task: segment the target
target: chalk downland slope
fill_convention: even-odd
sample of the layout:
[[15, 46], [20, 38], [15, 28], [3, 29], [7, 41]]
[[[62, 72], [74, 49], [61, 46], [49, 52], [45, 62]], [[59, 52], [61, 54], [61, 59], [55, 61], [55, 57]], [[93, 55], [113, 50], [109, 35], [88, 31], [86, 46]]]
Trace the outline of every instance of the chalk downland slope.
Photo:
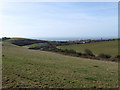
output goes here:
[[88, 49], [92, 51], [94, 55], [95, 54], [97, 56], [102, 53], [110, 55], [113, 57], [116, 57], [118, 54], [118, 40], [114, 40], [116, 41], [107, 41], [92, 43], [80, 44], [70, 45], [60, 46], [56, 47], [64, 50], [67, 49], [72, 49], [78, 52], [84, 53], [86, 48], [87, 49]]
[[3, 64], [2, 65], [3, 70], [2, 75], [3, 88], [10, 88], [14, 87], [21, 88], [28, 88], [26, 87], [32, 88], [36, 87], [37, 88], [45, 87], [54, 88], [73, 88], [71, 87], [78, 88], [117, 88], [118, 86], [118, 64], [115, 62], [111, 62], [95, 60], [91, 60], [87, 59], [63, 55], [51, 52], [42, 51], [38, 50], [30, 50], [24, 47], [16, 46], [6, 41], [7, 42], [3, 42], [3, 48], [2, 46], [3, 51], [2, 60]]

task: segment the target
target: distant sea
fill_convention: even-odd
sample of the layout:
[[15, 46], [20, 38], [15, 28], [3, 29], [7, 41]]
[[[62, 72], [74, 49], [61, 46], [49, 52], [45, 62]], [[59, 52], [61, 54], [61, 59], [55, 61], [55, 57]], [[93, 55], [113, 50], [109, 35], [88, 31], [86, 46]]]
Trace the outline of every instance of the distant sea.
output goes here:
[[87, 38], [73, 37], [34, 37], [30, 39], [44, 40], [53, 41], [67, 41], [80, 40], [86, 40], [91, 39], [92, 40], [103, 39], [107, 39], [118, 38], [116, 37], [92, 37], [88, 38], [87, 36]]

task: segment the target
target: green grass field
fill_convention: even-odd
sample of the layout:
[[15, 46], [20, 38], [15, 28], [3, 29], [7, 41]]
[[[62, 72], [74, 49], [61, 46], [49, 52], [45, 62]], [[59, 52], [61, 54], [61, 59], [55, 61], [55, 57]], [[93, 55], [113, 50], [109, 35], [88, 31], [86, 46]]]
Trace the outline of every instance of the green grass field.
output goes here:
[[38, 50], [30, 50], [24, 47], [21, 47], [13, 45], [7, 42], [3, 42], [3, 48], [2, 46], [3, 52], [2, 50], [3, 55], [3, 59], [2, 60], [3, 64], [2, 65], [3, 69], [2, 76], [3, 88], [18, 87], [24, 88], [27, 87], [32, 88], [36, 87], [37, 88], [41, 87], [58, 88], [73, 88], [71, 87], [78, 88], [117, 88], [118, 86], [118, 66], [117, 62], [101, 61], [97, 60], [93, 60], [82, 58], [67, 56], [51, 52], [42, 51]]
[[84, 53], [85, 49], [89, 49], [94, 53], [92, 54], [99, 55], [101, 53], [108, 54], [114, 57], [116, 57], [118, 54], [118, 41], [117, 40], [115, 41], [109, 41], [99, 42], [93, 43], [79, 44], [71, 45], [59, 46], [56, 48], [64, 49], [62, 50], [67, 49], [72, 49], [78, 52], [80, 52]]
[[33, 44], [24, 46], [24, 47], [33, 48], [31, 47], [41, 46], [45, 46], [49, 44], [46, 43], [35, 43], [37, 44]]

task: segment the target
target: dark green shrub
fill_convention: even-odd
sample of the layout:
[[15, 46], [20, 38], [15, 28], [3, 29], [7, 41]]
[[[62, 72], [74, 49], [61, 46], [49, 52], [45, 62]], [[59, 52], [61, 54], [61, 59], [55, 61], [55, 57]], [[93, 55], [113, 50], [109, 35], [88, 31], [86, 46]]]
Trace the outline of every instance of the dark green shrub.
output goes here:
[[90, 56], [95, 56], [92, 52], [91, 50], [87, 49], [85, 49], [85, 54], [89, 55]]
[[116, 58], [120, 59], [120, 55], [117, 55]]
[[82, 56], [82, 53], [80, 52], [76, 53], [80, 56]]
[[68, 49], [65, 49], [64, 52], [67, 53], [68, 53]]
[[56, 52], [60, 52], [60, 50], [56, 48], [54, 48], [55, 53]]
[[66, 54], [76, 54], [76, 51], [72, 49], [68, 50], [68, 49], [63, 50], [65, 51], [61, 51], [64, 52]]
[[67, 53], [76, 54], [76, 51], [72, 49], [71, 49], [67, 51], [69, 52]]
[[83, 53], [82, 56], [89, 56], [85, 53]]
[[104, 58], [110, 58], [112, 56], [105, 54], [102, 53], [98, 55], [99, 57]]

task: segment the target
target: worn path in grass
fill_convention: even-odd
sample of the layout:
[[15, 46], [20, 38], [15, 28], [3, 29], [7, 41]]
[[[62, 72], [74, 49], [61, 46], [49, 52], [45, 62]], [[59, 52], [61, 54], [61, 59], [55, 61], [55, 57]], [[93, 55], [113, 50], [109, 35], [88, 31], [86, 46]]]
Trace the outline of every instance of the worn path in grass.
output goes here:
[[67, 56], [50, 52], [41, 51], [37, 50], [30, 50], [26, 48], [22, 47], [20, 47], [7, 43], [5, 44], [4, 42], [3, 49], [3, 88], [14, 87], [39, 87], [44, 87], [57, 88], [55, 87], [62, 88], [73, 88], [71, 87], [78, 88], [114, 88], [118, 87], [118, 64], [115, 62], [100, 61], [96, 60], [91, 60], [82, 58]]
[[84, 53], [85, 49], [90, 49], [95, 55], [99, 55], [101, 53], [108, 54], [114, 57], [118, 55], [118, 41], [116, 40], [114, 41], [106, 41], [93, 43], [79, 44], [71, 45], [59, 46], [56, 48], [64, 49], [62, 50], [67, 49], [72, 49], [78, 52], [80, 52]]

